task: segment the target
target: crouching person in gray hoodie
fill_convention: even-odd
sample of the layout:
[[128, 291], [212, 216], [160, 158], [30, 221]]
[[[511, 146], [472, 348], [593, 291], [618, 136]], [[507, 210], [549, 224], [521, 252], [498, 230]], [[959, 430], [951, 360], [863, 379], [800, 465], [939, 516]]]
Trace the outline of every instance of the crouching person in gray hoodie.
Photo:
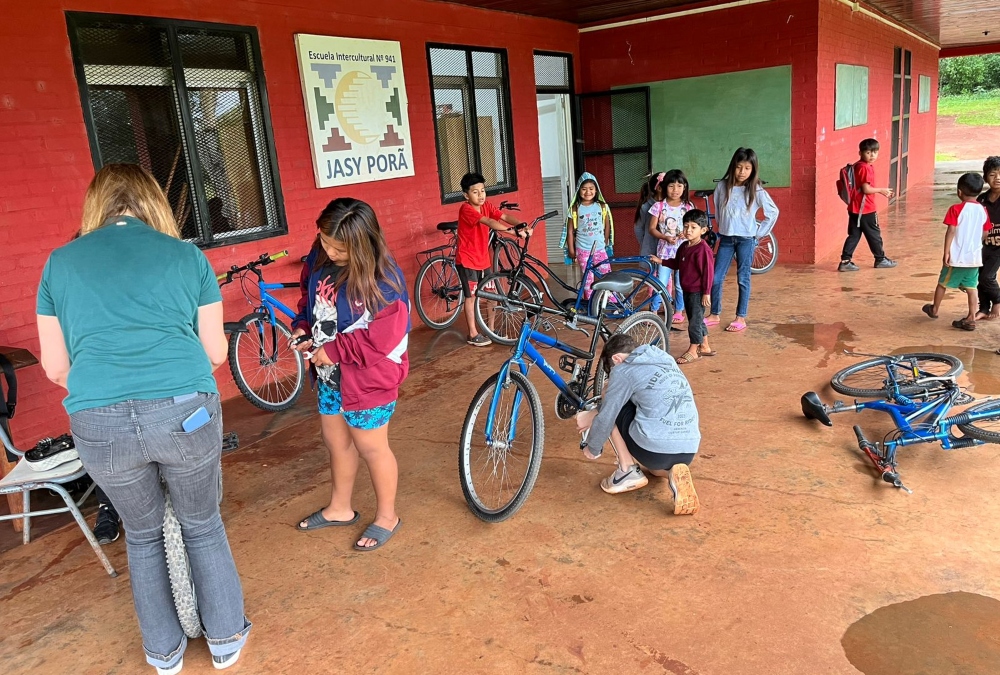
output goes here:
[[593, 460], [599, 457], [606, 442], [610, 439], [617, 456], [618, 466], [615, 472], [600, 482], [604, 492], [614, 494], [642, 488], [649, 482], [642, 469], [656, 476], [667, 478], [674, 497], [674, 514], [693, 514], [699, 509], [699, 502], [688, 467], [697, 453], [701, 439], [698, 414], [690, 385], [671, 356], [653, 345], [638, 345], [629, 335], [621, 334], [609, 338], [601, 357], [601, 365], [609, 374], [606, 391], [599, 411], [584, 411], [576, 416], [579, 431], [589, 430], [584, 455]]

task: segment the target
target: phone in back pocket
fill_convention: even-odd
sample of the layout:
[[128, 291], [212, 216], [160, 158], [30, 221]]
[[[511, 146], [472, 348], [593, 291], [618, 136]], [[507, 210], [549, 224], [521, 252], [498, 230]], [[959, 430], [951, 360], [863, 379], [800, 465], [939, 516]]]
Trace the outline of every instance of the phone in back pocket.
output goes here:
[[205, 407], [203, 406], [199, 408], [182, 422], [182, 428], [184, 432], [190, 433], [202, 427], [210, 421], [210, 415]]

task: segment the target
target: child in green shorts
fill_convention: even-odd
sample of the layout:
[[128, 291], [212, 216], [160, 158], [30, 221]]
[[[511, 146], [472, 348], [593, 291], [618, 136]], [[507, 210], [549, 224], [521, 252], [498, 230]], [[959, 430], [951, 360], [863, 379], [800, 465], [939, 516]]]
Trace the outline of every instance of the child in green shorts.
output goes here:
[[938, 310], [947, 288], [957, 288], [965, 291], [968, 297], [968, 312], [966, 317], [952, 321], [954, 328], [970, 331], [975, 330], [978, 305], [978, 281], [979, 269], [982, 265], [982, 242], [991, 229], [989, 214], [977, 199], [985, 184], [981, 175], [967, 172], [960, 177], [957, 187], [957, 194], [961, 202], [950, 207], [943, 222], [947, 227], [944, 245], [943, 266], [934, 295], [934, 303], [924, 305], [921, 310], [932, 319], [938, 318]]

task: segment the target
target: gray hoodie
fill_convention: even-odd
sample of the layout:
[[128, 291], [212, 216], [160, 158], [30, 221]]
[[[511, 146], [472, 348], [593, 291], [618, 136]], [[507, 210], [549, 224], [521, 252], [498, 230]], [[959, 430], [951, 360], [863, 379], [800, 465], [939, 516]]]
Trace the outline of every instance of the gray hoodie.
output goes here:
[[593, 421], [587, 443], [593, 454], [599, 454], [610, 435], [622, 406], [630, 400], [637, 407], [636, 415], [628, 432], [637, 445], [650, 452], [664, 454], [697, 453], [701, 438], [698, 414], [690, 385], [672, 357], [657, 347], [649, 345], [640, 345], [620, 364], [612, 368], [599, 413]]

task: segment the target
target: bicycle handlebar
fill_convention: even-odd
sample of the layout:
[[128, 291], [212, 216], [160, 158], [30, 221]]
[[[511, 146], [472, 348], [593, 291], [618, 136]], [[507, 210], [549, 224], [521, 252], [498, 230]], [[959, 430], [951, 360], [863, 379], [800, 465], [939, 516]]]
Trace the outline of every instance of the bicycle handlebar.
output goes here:
[[233, 266], [224, 273], [217, 275], [217, 281], [223, 281], [229, 283], [234, 275], [246, 271], [255, 270], [260, 267], [274, 262], [281, 258], [288, 256], [288, 251], [285, 250], [272, 254], [263, 253], [256, 259], [242, 266]]
[[497, 208], [500, 210], [504, 210], [519, 211], [519, 203], [511, 203], [506, 201], [502, 201]]

